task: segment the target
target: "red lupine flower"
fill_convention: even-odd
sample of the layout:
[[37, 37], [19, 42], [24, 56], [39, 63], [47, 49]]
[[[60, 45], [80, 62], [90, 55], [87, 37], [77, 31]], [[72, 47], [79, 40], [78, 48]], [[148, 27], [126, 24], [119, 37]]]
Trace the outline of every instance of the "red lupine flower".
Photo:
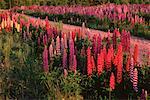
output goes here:
[[112, 44], [108, 50], [108, 53], [106, 55], [106, 69], [110, 69], [111, 65], [111, 62], [113, 58], [113, 47]]
[[112, 71], [110, 78], [109, 87], [110, 85], [110, 91], [114, 90], [115, 88], [115, 77], [113, 72]]
[[48, 60], [48, 51], [46, 46], [44, 47], [43, 56], [43, 67], [45, 72], [47, 73], [49, 71]]
[[136, 43], [134, 50], [134, 58], [133, 56], [134, 60], [134, 64], [136, 65], [138, 60], [138, 45]]
[[130, 68], [130, 79], [132, 83], [133, 81], [133, 74], [134, 66], [134, 62], [133, 57], [131, 57], [131, 61]]
[[102, 51], [99, 55], [98, 53], [97, 63], [97, 67], [99, 77], [100, 76], [104, 68], [104, 51]]
[[90, 77], [92, 74], [92, 70], [91, 57], [91, 52], [90, 47], [88, 47], [87, 52], [87, 73]]
[[137, 88], [138, 82], [138, 71], [135, 67], [133, 75], [133, 87], [136, 92], [138, 92], [138, 86]]
[[117, 58], [117, 81], [119, 84], [122, 80], [122, 72], [123, 62], [123, 58], [122, 45], [120, 44], [118, 45]]
[[95, 65], [94, 58], [95, 57], [91, 56], [91, 65], [93, 70], [96, 71]]

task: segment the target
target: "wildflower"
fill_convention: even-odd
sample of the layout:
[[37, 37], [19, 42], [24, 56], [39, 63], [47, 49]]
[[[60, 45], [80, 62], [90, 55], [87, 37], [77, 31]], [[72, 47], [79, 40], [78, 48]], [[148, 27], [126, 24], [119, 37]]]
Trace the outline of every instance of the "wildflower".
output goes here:
[[114, 90], [115, 88], [115, 77], [113, 72], [112, 71], [110, 78], [109, 87], [110, 85], [110, 91]]
[[97, 53], [101, 53], [100, 52], [102, 44], [102, 40], [100, 34], [99, 34], [97, 38]]
[[136, 43], [134, 50], [134, 57], [133, 55], [134, 61], [135, 66], [137, 64], [138, 56], [138, 45]]
[[96, 71], [95, 65], [94, 58], [95, 57], [91, 56], [91, 62], [92, 70], [95, 70]]
[[53, 46], [54, 45], [50, 44], [49, 49], [49, 56], [51, 60], [54, 54], [53, 47]]
[[59, 55], [60, 55], [60, 40], [59, 36], [57, 36], [56, 41], [56, 54]]
[[48, 60], [48, 51], [46, 46], [44, 47], [43, 56], [43, 67], [45, 72], [47, 73], [49, 71]]
[[117, 58], [117, 81], [119, 84], [122, 80], [122, 72], [123, 62], [123, 58], [122, 45], [120, 44], [118, 45]]
[[98, 53], [97, 63], [97, 67], [99, 77], [100, 76], [103, 70], [104, 66], [104, 52], [103, 51], [99, 54]]
[[76, 72], [77, 66], [77, 62], [76, 55], [74, 55], [73, 58], [73, 66], [72, 70], [73, 70], [75, 74]]
[[92, 74], [92, 70], [91, 57], [91, 51], [89, 47], [88, 46], [87, 53], [87, 73], [90, 77]]
[[138, 86], [137, 88], [138, 82], [138, 71], [135, 67], [133, 75], [133, 88], [137, 93], [138, 91]]
[[126, 71], [129, 72], [130, 66], [130, 59], [131, 61], [130, 55], [128, 55], [126, 65]]
[[132, 83], [133, 81], [133, 74], [134, 66], [134, 62], [133, 57], [131, 57], [131, 61], [130, 68], [130, 79]]
[[70, 51], [69, 58], [69, 63], [70, 69], [73, 65], [73, 56], [75, 51], [74, 50], [74, 43], [72, 37], [71, 37], [69, 41], [69, 47]]
[[67, 67], [67, 54], [66, 49], [64, 49], [63, 54], [63, 61], [62, 59], [63, 63], [62, 61], [63, 67], [65, 70]]

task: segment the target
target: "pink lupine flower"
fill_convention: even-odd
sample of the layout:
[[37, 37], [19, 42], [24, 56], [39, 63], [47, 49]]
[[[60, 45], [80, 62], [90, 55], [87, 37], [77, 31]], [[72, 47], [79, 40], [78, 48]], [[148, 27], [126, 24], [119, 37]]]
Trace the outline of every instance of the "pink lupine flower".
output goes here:
[[47, 35], [44, 35], [43, 38], [43, 44], [46, 45], [47, 45]]
[[73, 65], [73, 56], [75, 51], [74, 50], [74, 43], [72, 38], [70, 38], [69, 43], [70, 54], [69, 55], [69, 66], [72, 67]]
[[67, 54], [66, 49], [64, 49], [63, 54], [63, 61], [62, 59], [63, 63], [62, 61], [63, 67], [65, 70], [67, 67]]
[[86, 52], [87, 52], [87, 72], [88, 76], [91, 76], [92, 74], [92, 70], [91, 57], [91, 51], [89, 46]]
[[64, 48], [64, 40], [65, 39], [61, 38], [61, 54], [63, 54]]
[[65, 33], [64, 35], [64, 48], [68, 49], [67, 48], [67, 38]]
[[115, 89], [115, 77], [113, 72], [112, 71], [110, 78], [109, 84], [110, 90], [111, 91]]
[[48, 57], [48, 51], [46, 46], [44, 47], [43, 56], [43, 66], [44, 70], [46, 73], [49, 72]]
[[135, 67], [133, 74], [133, 88], [137, 93], [138, 91], [138, 86], [137, 88], [138, 82], [138, 71]]
[[49, 49], [49, 56], [51, 60], [54, 55], [53, 46], [54, 45], [50, 44]]
[[77, 62], [76, 55], [74, 55], [73, 58], [73, 66], [72, 70], [73, 70], [75, 74], [76, 72], [77, 66]]
[[60, 55], [60, 40], [59, 36], [57, 36], [56, 41], [56, 54], [59, 55]]
[[108, 53], [106, 55], [106, 69], [110, 69], [111, 67], [111, 62], [113, 58], [113, 49], [112, 44], [108, 50]]

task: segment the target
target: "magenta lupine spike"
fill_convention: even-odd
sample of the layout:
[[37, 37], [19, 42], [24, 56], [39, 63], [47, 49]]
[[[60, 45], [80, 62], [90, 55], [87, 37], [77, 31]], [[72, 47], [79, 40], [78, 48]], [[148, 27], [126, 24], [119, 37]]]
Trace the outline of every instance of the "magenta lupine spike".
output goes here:
[[74, 72], [75, 74], [76, 72], [77, 66], [77, 62], [76, 55], [74, 55], [73, 58], [73, 68], [72, 68]]
[[64, 36], [64, 46], [67, 50], [67, 38], [65, 33]]
[[99, 34], [97, 38], [97, 52], [100, 53], [101, 51], [100, 52], [102, 44], [102, 40], [100, 34]]
[[133, 88], [137, 93], [138, 91], [138, 86], [137, 88], [138, 82], [138, 72], [137, 68], [135, 68], [133, 74]]
[[49, 56], [51, 60], [54, 55], [53, 46], [54, 45], [50, 44], [49, 49]]
[[59, 36], [57, 36], [56, 41], [56, 51], [57, 55], [60, 55], [60, 40]]
[[66, 69], [67, 67], [67, 53], [65, 48], [63, 52], [63, 57], [62, 62], [63, 60], [62, 65], [63, 63], [63, 69]]
[[47, 73], [49, 71], [48, 58], [48, 51], [46, 46], [44, 47], [43, 56], [43, 67], [45, 72]]
[[61, 54], [63, 54], [64, 48], [64, 40], [65, 39], [61, 38]]
[[134, 65], [134, 61], [133, 57], [131, 57], [131, 61], [130, 70], [130, 81], [133, 82], [133, 75]]
[[72, 38], [70, 38], [69, 43], [70, 54], [69, 55], [69, 65], [71, 68], [73, 64], [73, 60], [74, 50], [74, 43]]

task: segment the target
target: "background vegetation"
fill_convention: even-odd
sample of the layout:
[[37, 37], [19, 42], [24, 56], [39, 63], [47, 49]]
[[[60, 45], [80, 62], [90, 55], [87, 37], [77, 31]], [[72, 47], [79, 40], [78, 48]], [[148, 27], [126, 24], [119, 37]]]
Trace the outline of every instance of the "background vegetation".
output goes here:
[[125, 3], [126, 4], [130, 3], [133, 4], [149, 4], [149, 0], [0, 0], [0, 8], [6, 9], [7, 7], [7, 9], [15, 6], [22, 6], [22, 5], [26, 6], [31, 5], [36, 5], [34, 4], [39, 5], [95, 5], [107, 3], [112, 3], [121, 4]]

